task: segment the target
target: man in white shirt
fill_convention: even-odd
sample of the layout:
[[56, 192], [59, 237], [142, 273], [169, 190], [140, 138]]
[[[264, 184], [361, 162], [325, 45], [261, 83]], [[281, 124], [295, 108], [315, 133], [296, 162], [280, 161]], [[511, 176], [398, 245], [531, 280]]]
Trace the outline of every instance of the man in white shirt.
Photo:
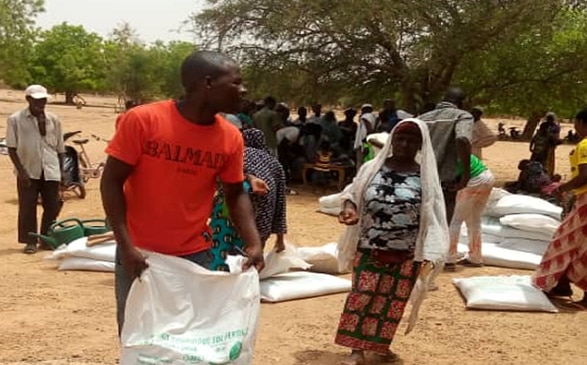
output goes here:
[[61, 206], [60, 191], [60, 183], [62, 179], [62, 163], [65, 150], [60, 120], [55, 115], [44, 110], [49, 96], [46, 89], [40, 85], [31, 85], [25, 91], [25, 96], [29, 106], [13, 114], [7, 119], [7, 128], [6, 145], [17, 175], [17, 185], [19, 209], [18, 218], [18, 239], [19, 243], [25, 244], [24, 252], [31, 255], [37, 251], [37, 239], [28, 233], [38, 233], [37, 222], [37, 202], [40, 194], [42, 200], [43, 212], [40, 234], [47, 234], [49, 227], [56, 219]]

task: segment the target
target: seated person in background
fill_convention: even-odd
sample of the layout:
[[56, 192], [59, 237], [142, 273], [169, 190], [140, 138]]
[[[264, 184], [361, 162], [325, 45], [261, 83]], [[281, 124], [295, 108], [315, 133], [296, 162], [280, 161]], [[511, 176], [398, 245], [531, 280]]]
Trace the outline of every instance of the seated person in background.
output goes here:
[[560, 185], [561, 177], [560, 175], [555, 175], [551, 177], [548, 175], [541, 163], [525, 159], [519, 162], [518, 168], [520, 171], [517, 181], [512, 183], [506, 183], [504, 187], [507, 191], [516, 194], [528, 194], [537, 196], [558, 205], [560, 203], [553, 194], [554, 190]]
[[331, 174], [330, 166], [332, 159], [333, 153], [330, 147], [330, 142], [327, 140], [323, 140], [320, 144], [318, 151], [316, 153], [316, 158], [313, 170], [312, 181], [316, 184], [324, 187], [328, 186]]

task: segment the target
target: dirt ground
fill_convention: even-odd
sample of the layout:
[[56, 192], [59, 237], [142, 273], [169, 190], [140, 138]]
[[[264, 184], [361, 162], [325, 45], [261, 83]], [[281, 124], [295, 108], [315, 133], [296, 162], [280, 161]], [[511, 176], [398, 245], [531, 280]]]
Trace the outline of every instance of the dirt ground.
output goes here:
[[[3, 208], [0, 214], [0, 351], [0, 364], [116, 364], [118, 351], [115, 321], [114, 283], [112, 273], [60, 272], [43, 260], [44, 252], [30, 256], [22, 254], [16, 239], [16, 218], [17, 214], [15, 182], [8, 156], [0, 156], [0, 172], [4, 177], [0, 185], [0, 200]], [[414, 333], [408, 336], [403, 335], [404, 326], [399, 330], [393, 348], [401, 357], [403, 364], [553, 364], [579, 365], [587, 363], [587, 313], [567, 312], [556, 314], [473, 311], [466, 310], [462, 299], [451, 283], [451, 278], [482, 275], [527, 274], [531, 272], [493, 268], [465, 269], [453, 274], [443, 274], [439, 280], [440, 290], [432, 293], [422, 309], [419, 323]], [[277, 304], [263, 304], [254, 364], [313, 365], [335, 365], [346, 351], [333, 344], [333, 338], [345, 296], [343, 294]], [[343, 229], [334, 218], [317, 213], [317, 196], [300, 186], [301, 195], [288, 197], [289, 241], [301, 246], [313, 246], [335, 241]], [[65, 131], [81, 130], [87, 139], [93, 134], [107, 139], [113, 133], [114, 99], [88, 97], [88, 103], [101, 107], [85, 107], [80, 110], [70, 107], [51, 105], [47, 108], [61, 117]], [[517, 162], [529, 155], [527, 144], [500, 142], [485, 151], [486, 161], [500, 182], [515, 179]], [[67, 201], [61, 217], [98, 218], [103, 217], [97, 179], [88, 183], [88, 197], [84, 200], [73, 198]], [[0, 91], [0, 119], [5, 120], [8, 115], [24, 106], [20, 91]], [[561, 146], [558, 151], [558, 170], [564, 177], [569, 175], [567, 157], [571, 146]], [[94, 163], [103, 159], [104, 142], [91, 140], [88, 148]], [[522, 126], [523, 120], [506, 122], [505, 124]], [[5, 122], [0, 124], [0, 137], [5, 135]]]

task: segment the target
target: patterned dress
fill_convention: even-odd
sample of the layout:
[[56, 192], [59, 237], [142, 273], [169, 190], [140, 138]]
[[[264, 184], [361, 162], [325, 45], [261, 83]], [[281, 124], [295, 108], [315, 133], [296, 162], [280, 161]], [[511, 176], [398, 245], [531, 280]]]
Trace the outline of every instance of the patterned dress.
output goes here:
[[[256, 177], [264, 181], [268, 187], [268, 193], [263, 196], [251, 194], [251, 200], [254, 208], [256, 225], [263, 246], [271, 234], [287, 234], [286, 211], [285, 174], [283, 168], [277, 159], [270, 154], [265, 147], [261, 132], [256, 129], [249, 129], [242, 132], [245, 140], [244, 161], [245, 173]], [[210, 270], [228, 271], [228, 267], [225, 263], [226, 256], [234, 253], [234, 245], [243, 249], [243, 242], [229, 216], [221, 189], [219, 189], [215, 198], [213, 212], [210, 223], [213, 232], [212, 247], [212, 253], [215, 259]]]
[[[419, 273], [420, 263], [412, 260], [419, 228], [421, 197], [420, 173], [398, 173], [384, 166], [369, 185], [364, 193], [363, 215], [360, 240], [354, 263], [352, 289], [346, 301], [334, 343], [353, 349], [371, 351], [386, 354], [392, 341]], [[385, 261], [385, 257], [394, 259]]]

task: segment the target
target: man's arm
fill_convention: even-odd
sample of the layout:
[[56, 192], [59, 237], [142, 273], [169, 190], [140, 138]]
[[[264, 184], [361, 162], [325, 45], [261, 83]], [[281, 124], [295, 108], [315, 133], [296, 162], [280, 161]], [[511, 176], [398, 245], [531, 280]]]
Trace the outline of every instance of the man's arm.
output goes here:
[[16, 121], [10, 116], [7, 121], [6, 142], [10, 159], [14, 166], [16, 170], [18, 179], [26, 185], [28, 186], [30, 183], [30, 178], [19, 157], [17, 151], [18, 142], [16, 126]]
[[28, 176], [27, 172], [23, 166], [17, 153], [17, 149], [12, 147], [8, 147], [8, 153], [11, 160], [17, 172], [19, 179], [23, 179]]
[[470, 179], [470, 173], [471, 143], [474, 124], [474, 118], [469, 112], [464, 112], [460, 115], [455, 127], [455, 132], [457, 155], [458, 159], [461, 161], [463, 169], [463, 174], [458, 186], [459, 190], [466, 187]]
[[461, 137], [456, 139], [457, 149], [457, 153], [458, 157], [462, 164], [463, 168], [463, 173], [459, 182], [459, 190], [465, 187], [468, 183], [470, 179], [471, 175], [471, 160], [470, 162], [471, 154], [471, 144], [469, 140], [463, 137]]
[[230, 216], [245, 244], [245, 249], [250, 258], [245, 269], [251, 266], [255, 266], [259, 272], [264, 268], [263, 249], [262, 245], [256, 225], [253, 207], [249, 197], [244, 190], [242, 182], [237, 183], [223, 183], [223, 189], [225, 196], [227, 206], [229, 210]]
[[131, 247], [132, 245], [126, 222], [126, 203], [124, 193], [124, 185], [133, 170], [133, 167], [113, 157], [108, 157], [102, 176], [100, 187], [103, 205], [106, 215], [116, 237], [118, 245], [125, 248]]
[[64, 166], [65, 150], [65, 146], [61, 124], [60, 120], [54, 115], [55, 121], [55, 131], [57, 142], [56, 150], [58, 154], [59, 164], [61, 175], [63, 180], [64, 172]]
[[114, 233], [121, 257], [120, 258], [127, 273], [133, 279], [140, 276], [142, 272], [147, 266], [146, 262], [143, 256], [134, 246], [129, 234], [126, 218], [126, 202], [124, 192], [124, 184], [133, 171], [134, 167], [122, 161], [112, 157], [108, 157], [103, 174], [100, 187], [103, 206], [109, 223]]

